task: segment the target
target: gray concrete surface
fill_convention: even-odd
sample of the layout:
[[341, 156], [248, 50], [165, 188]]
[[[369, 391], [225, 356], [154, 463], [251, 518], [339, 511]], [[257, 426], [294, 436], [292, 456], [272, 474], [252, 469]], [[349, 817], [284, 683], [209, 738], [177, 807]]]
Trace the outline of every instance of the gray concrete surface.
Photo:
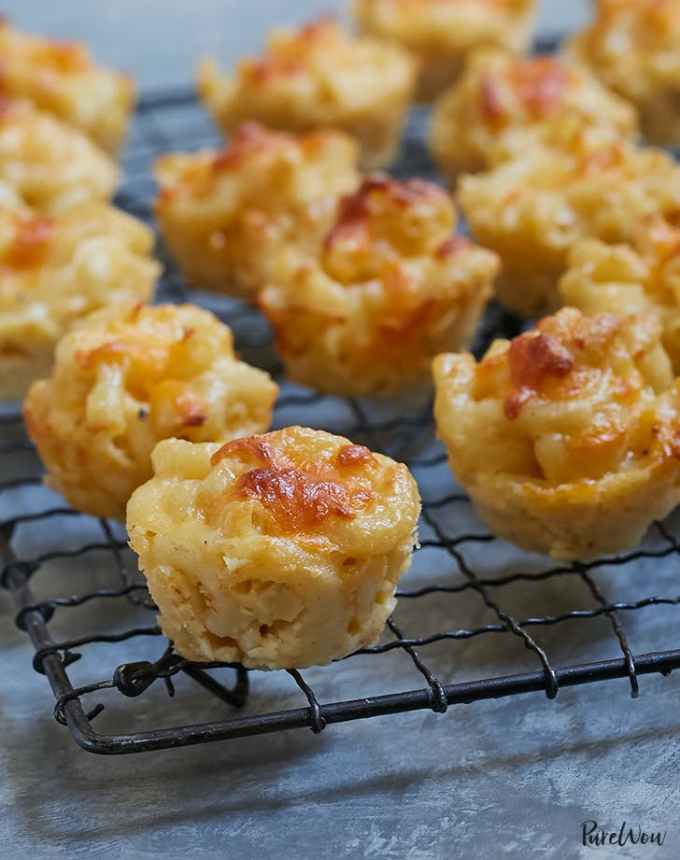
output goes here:
[[[642, 698], [631, 702], [625, 681], [561, 691], [555, 703], [540, 695], [454, 708], [445, 717], [422, 713], [333, 727], [319, 737], [300, 732], [124, 759], [99, 759], [80, 751], [51, 716], [51, 697], [45, 681], [31, 670], [28, 641], [13, 625], [11, 607], [0, 595], [0, 706], [3, 718], [0, 742], [0, 856], [10, 858], [206, 858], [368, 857], [419, 860], [434, 858], [532, 858], [680, 857], [679, 787], [680, 687], [677, 679], [642, 678]], [[215, 50], [227, 60], [258, 45], [268, 21], [307, 17], [313, 11], [331, 6], [329, 2], [194, 0], [99, 3], [71, 0], [6, 0], [2, 8], [17, 22], [32, 29], [88, 40], [101, 58], [130, 69], [145, 87], [187, 82], [198, 53]], [[455, 652], [434, 649], [432, 658], [445, 679], [522, 670], [533, 665], [529, 656], [506, 641], [462, 644]], [[588, 627], [567, 624], [544, 635], [561, 662], [617, 654], [605, 623]], [[625, 574], [603, 570], [598, 581], [620, 594], [677, 592], [675, 567], [651, 562]], [[593, 819], [608, 830], [618, 830], [623, 822], [667, 834], [664, 846], [585, 848], [581, 845], [582, 822]], [[129, 703], [139, 725], [160, 714], [168, 721], [219, 718], [215, 705], [197, 705], [185, 684], [177, 705], [167, 706], [160, 692]], [[677, 640], [677, 614], [627, 616], [628, 628], [639, 653]], [[566, 608], [575, 597], [560, 580], [540, 593], [516, 593], [514, 610], [523, 615]], [[555, 0], [544, 4], [542, 26], [553, 31], [582, 17], [586, 4]], [[482, 622], [483, 614], [461, 603], [454, 608], [466, 621]], [[91, 625], [115, 625], [117, 620], [94, 608]], [[300, 706], [298, 694], [292, 689], [279, 695]], [[115, 708], [99, 719], [116, 721]], [[428, 612], [448, 612], [450, 607], [434, 606]], [[349, 677], [358, 681], [363, 666], [358, 667]], [[72, 568], [57, 575], [77, 576]]]

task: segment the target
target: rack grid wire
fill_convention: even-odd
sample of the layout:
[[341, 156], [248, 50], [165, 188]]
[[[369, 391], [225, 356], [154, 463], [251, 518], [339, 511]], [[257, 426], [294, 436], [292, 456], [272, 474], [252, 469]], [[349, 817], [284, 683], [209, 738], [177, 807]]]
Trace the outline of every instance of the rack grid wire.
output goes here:
[[[118, 525], [85, 517], [51, 497], [36, 508], [35, 493], [42, 499], [39, 461], [22, 431], [18, 409], [0, 412], [0, 506], [12, 508], [12, 515], [0, 521], [0, 582], [14, 597], [17, 625], [28, 634], [34, 647], [33, 668], [47, 677], [55, 698], [54, 717], [69, 728], [76, 742], [90, 752], [108, 754], [134, 753], [306, 727], [319, 734], [328, 724], [424, 709], [442, 713], [451, 705], [541, 691], [554, 700], [560, 688], [627, 677], [633, 698], [639, 694], [639, 676], [652, 673], [668, 674], [680, 666], [680, 649], [670, 649], [667, 639], [652, 653], [634, 653], [623, 618], [651, 607], [680, 606], [680, 595], [613, 599], [598, 575], [605, 569], [628, 573], [636, 563], [669, 564], [680, 559], [680, 543], [673, 526], [656, 523], [651, 538], [635, 553], [594, 562], [551, 566], [518, 555], [480, 527], [464, 494], [454, 491], [444, 452], [434, 438], [431, 402], [379, 408], [367, 401], [327, 397], [287, 383], [273, 351], [266, 323], [251, 307], [186, 291], [181, 278], [159, 245], [165, 269], [157, 297], [167, 301], [197, 301], [210, 307], [232, 327], [241, 356], [270, 371], [282, 386], [274, 426], [306, 421], [346, 435], [407, 463], [417, 476], [424, 499], [419, 558], [434, 552], [441, 561], [424, 563], [426, 584], [405, 577], [396, 614], [388, 621], [388, 636], [379, 644], [314, 672], [337, 675], [358, 658], [385, 659], [398, 653], [420, 680], [414, 687], [399, 681], [397, 690], [323, 702], [307, 671], [287, 672], [300, 706], [271, 710], [278, 694], [267, 694], [268, 678], [287, 674], [255, 672], [227, 664], [191, 664], [175, 653], [154, 622], [154, 608]], [[124, 160], [125, 179], [115, 203], [151, 223], [154, 188], [151, 172], [152, 160], [162, 152], [219, 145], [220, 139], [189, 88], [147, 94], [139, 103]], [[217, 701], [220, 719], [160, 728], [147, 726], [127, 732], [99, 732], [93, 722], [106, 706], [98, 700], [117, 691], [117, 715], [126, 713], [119, 703], [141, 696], [160, 681], [172, 697], [180, 676], [192, 679]], [[453, 653], [444, 652], [435, 668], [427, 655], [430, 647], [504, 635], [523, 647], [536, 664], [531, 672], [490, 677], [475, 669], [471, 680], [447, 684], [441, 667], [460, 665]], [[558, 665], [538, 637], [538, 630], [604, 620], [618, 656]], [[402, 608], [431, 598], [477, 601], [474, 620], [483, 612], [487, 623], [456, 627], [445, 624], [447, 608], [440, 626], [416, 636], [402, 619]], [[568, 580], [581, 586], [579, 601], [564, 612], [523, 617], [508, 608], [506, 596], [511, 589], [529, 591]], [[83, 607], [90, 622], [95, 604], [116, 605], [124, 624], [112, 632], [107, 628], [63, 638], [50, 631], [55, 618]], [[425, 152], [423, 112], [415, 110], [407, 129], [395, 175], [437, 178]], [[90, 575], [79, 591], [52, 594], [50, 576], [38, 577], [54, 563], [71, 564], [86, 561]], [[481, 351], [494, 336], [512, 336], [520, 330], [520, 322], [491, 306], [482, 325], [475, 351]], [[16, 547], [18, 534], [45, 526], [53, 544], [38, 556]], [[103, 667], [93, 648], [100, 645], [126, 646], [125, 655], [142, 644], [137, 659], [115, 660]], [[76, 684], [70, 666], [90, 654], [90, 671], [100, 679]], [[511, 552], [500, 572], [484, 573], [483, 557], [496, 541], [496, 558]], [[87, 520], [87, 537], [71, 543], [63, 537]], [[102, 555], [106, 556], [112, 577], [101, 586]], [[254, 707], [249, 697], [250, 686], [261, 690]], [[36, 597], [33, 585], [41, 579], [45, 597]], [[221, 676], [226, 669], [234, 676], [228, 684]], [[362, 668], [350, 673], [350, 683], [358, 678]], [[196, 696], [189, 694], [189, 714]], [[430, 488], [443, 487], [438, 495]]]

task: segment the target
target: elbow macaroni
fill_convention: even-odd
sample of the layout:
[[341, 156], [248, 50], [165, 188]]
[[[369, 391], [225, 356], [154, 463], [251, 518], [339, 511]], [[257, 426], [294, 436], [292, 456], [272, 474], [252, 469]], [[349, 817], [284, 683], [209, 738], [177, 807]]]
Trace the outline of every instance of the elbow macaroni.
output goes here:
[[499, 299], [511, 309], [530, 316], [554, 309], [558, 304], [557, 283], [567, 267], [569, 251], [578, 240], [591, 237], [610, 243], [629, 242], [641, 220], [654, 216], [673, 222], [680, 212], [680, 168], [668, 154], [651, 148], [639, 148], [613, 137], [605, 129], [578, 130], [571, 138], [566, 138], [560, 151], [549, 151], [539, 148], [486, 174], [462, 177], [459, 188], [459, 200], [476, 240], [500, 254], [503, 269], [498, 284]]
[[210, 313], [190, 305], [145, 307], [131, 304], [93, 314], [60, 341], [52, 377], [33, 384], [23, 406], [27, 427], [47, 469], [47, 484], [64, 495], [74, 508], [96, 516], [124, 518], [126, 504], [134, 489], [151, 476], [151, 452], [160, 439], [175, 437], [197, 442], [220, 441], [268, 429], [278, 388], [265, 373], [236, 359], [230, 330]]
[[59, 213], [74, 205], [94, 201], [105, 202], [113, 195], [118, 181], [118, 169], [110, 158], [79, 131], [24, 102], [12, 102], [0, 109], [0, 183], [6, 185], [26, 204], [45, 213], [52, 214]]
[[599, 81], [582, 68], [552, 56], [516, 57], [495, 51], [482, 51], [471, 57], [459, 82], [442, 96], [435, 105], [431, 131], [431, 149], [438, 164], [453, 183], [460, 173], [480, 171], [525, 154], [528, 149], [540, 145], [561, 145], [566, 129], [593, 126], [605, 127], [624, 138], [636, 136], [637, 127], [636, 111], [624, 100], [606, 90]]
[[194, 444], [173, 439], [160, 443], [153, 453], [154, 477], [134, 493], [127, 508], [128, 533], [160, 613], [160, 624], [179, 652], [189, 660], [238, 662], [253, 668], [290, 668], [329, 663], [377, 641], [396, 603], [394, 595], [399, 577], [410, 564], [420, 506], [417, 485], [406, 467], [324, 431], [290, 427], [265, 435], [239, 439], [227, 444]]
[[74, 323], [93, 311], [131, 300], [142, 302], [150, 299], [160, 267], [150, 258], [153, 242], [151, 230], [129, 215], [102, 204], [91, 203], [75, 207], [60, 215], [49, 217], [19, 206], [0, 205], [0, 385], [0, 399], [20, 398], [32, 381], [50, 373], [55, 345]]
[[356, 146], [350, 137], [334, 132], [314, 132], [297, 136], [268, 130], [255, 123], [247, 123], [237, 130], [229, 147], [218, 153], [205, 151], [194, 154], [173, 154], [162, 157], [155, 166], [161, 189], [156, 205], [156, 213], [162, 233], [171, 251], [193, 286], [251, 298], [266, 279], [270, 260], [282, 246], [314, 243], [330, 226], [336, 210], [338, 196], [354, 189], [359, 183]]
[[85, 133], [96, 143], [110, 153], [116, 153], [124, 138], [135, 95], [133, 82], [126, 76], [95, 64], [86, 47], [78, 43], [49, 40], [12, 29], [6, 21], [0, 21], [0, 56], [2, 60], [2, 74], [0, 78], [0, 97], [12, 99], [25, 99]]
[[495, 255], [452, 234], [457, 217], [449, 196], [435, 185], [419, 180], [400, 182], [377, 176], [366, 179], [358, 191], [342, 200], [335, 223], [315, 255], [293, 252], [279, 256], [269, 285], [259, 296], [260, 306], [274, 327], [277, 345], [292, 379], [327, 392], [345, 394], [387, 394], [421, 384], [428, 379], [431, 359], [440, 350], [462, 348], [470, 343], [477, 323], [491, 295], [498, 264]]
[[407, 52], [395, 45], [370, 38], [353, 38], [331, 20], [322, 19], [296, 30], [276, 30], [271, 35], [263, 58], [242, 59], [232, 76], [223, 75], [213, 61], [204, 61], [199, 70], [199, 90], [202, 98], [220, 126], [229, 134], [245, 121], [254, 120], [276, 129], [298, 132], [326, 129], [343, 131], [357, 138], [360, 144], [363, 166], [373, 168], [382, 166], [391, 160], [399, 143], [399, 136], [415, 85], [416, 64]]
[[680, 98], [680, 7], [676, 0], [598, 0], [595, 21], [567, 44], [566, 53], [590, 68], [608, 86], [630, 101], [639, 111], [644, 134], [653, 143], [661, 145], [680, 145], [680, 118], [678, 114], [678, 102]]
[[469, 493], [479, 513], [495, 533], [527, 549], [563, 559], [585, 559], [635, 546], [653, 520], [666, 516], [680, 501], [680, 385], [674, 384], [670, 363], [660, 341], [660, 327], [654, 315], [640, 315], [636, 320], [608, 315], [585, 317], [577, 309], [567, 308], [511, 341], [495, 341], [479, 364], [471, 355], [440, 355], [433, 364], [437, 390], [435, 410], [438, 432], [448, 449], [451, 469]]
[[418, 95], [420, 100], [430, 101], [456, 80], [468, 55], [479, 47], [496, 48], [518, 53], [525, 51], [529, 44], [536, 6], [535, 0], [457, 0], [451, 3], [439, 0], [354, 0], [354, 13], [362, 32], [398, 43], [410, 51], [420, 65]]

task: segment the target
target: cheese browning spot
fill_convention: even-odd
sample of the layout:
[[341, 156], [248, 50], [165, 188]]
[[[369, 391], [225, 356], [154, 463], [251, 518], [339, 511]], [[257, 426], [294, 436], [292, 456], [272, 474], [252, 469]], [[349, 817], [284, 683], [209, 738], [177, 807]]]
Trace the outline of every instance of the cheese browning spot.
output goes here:
[[369, 449], [364, 446], [351, 444], [342, 448], [338, 453], [336, 458], [337, 462], [340, 466], [353, 466], [362, 464], [373, 461], [373, 457]]
[[224, 459], [233, 456], [248, 459], [271, 466], [278, 465], [282, 467], [286, 465], [292, 465], [290, 460], [281, 452], [277, 449], [263, 436], [254, 435], [249, 437], [238, 438], [225, 444], [214, 453], [211, 458], [211, 465], [215, 466]]
[[211, 456], [211, 465], [215, 466], [225, 458], [233, 457], [255, 466], [240, 476], [236, 484], [236, 494], [243, 498], [257, 499], [273, 516], [281, 529], [288, 532], [309, 530], [319, 525], [330, 517], [351, 518], [371, 501], [373, 494], [366, 482], [353, 477], [348, 480], [340, 480], [339, 470], [369, 465], [375, 462], [369, 449], [359, 445], [348, 444], [341, 448], [331, 460], [301, 465], [283, 451], [271, 444], [265, 435], [236, 439], [222, 446]]
[[274, 150], [284, 145], [293, 143], [292, 137], [288, 134], [269, 131], [257, 122], [246, 122], [238, 128], [231, 140], [230, 145], [218, 153], [213, 160], [212, 165], [214, 171], [231, 170], [237, 169], [251, 157], [256, 154]]
[[357, 191], [343, 197], [340, 202], [337, 218], [335, 224], [325, 239], [325, 249], [331, 248], [338, 241], [352, 240], [364, 242], [370, 239], [369, 229], [371, 219], [387, 213], [392, 209], [403, 209], [420, 204], [444, 205], [449, 206], [450, 202], [448, 195], [433, 183], [417, 179], [402, 181], [394, 180], [380, 173], [365, 179]]
[[436, 249], [435, 254], [438, 259], [445, 259], [472, 247], [472, 243], [470, 239], [461, 235], [454, 235], [446, 240]]
[[[524, 110], [536, 119], [542, 119], [553, 113], [559, 108], [569, 83], [569, 74], [559, 61], [549, 57], [542, 57], [537, 59], [517, 61], [511, 64], [505, 75], [505, 79]], [[491, 124], [500, 123], [507, 117], [512, 107], [503, 100], [503, 82], [490, 74], [482, 77], [480, 93], [481, 111], [484, 118]]]
[[549, 57], [543, 57], [535, 59], [517, 62], [511, 69], [510, 81], [521, 102], [530, 113], [537, 117], [544, 117], [555, 111], [559, 106], [569, 82], [568, 72], [557, 59]]
[[550, 378], [562, 378], [569, 374], [574, 367], [574, 360], [570, 351], [554, 337], [540, 333], [528, 332], [514, 339], [509, 348], [508, 357], [512, 390], [504, 402], [505, 417], [512, 420], [518, 417], [523, 405], [536, 394], [546, 380]]
[[14, 239], [3, 256], [2, 262], [9, 267], [19, 269], [32, 268], [41, 264], [46, 256], [54, 231], [54, 224], [50, 219], [43, 217], [31, 217], [29, 218], [21, 218], [18, 222]]
[[371, 494], [365, 490], [351, 491], [347, 486], [331, 480], [320, 480], [302, 469], [294, 468], [279, 469], [270, 467], [251, 470], [240, 477], [237, 483], [237, 491], [242, 497], [257, 499], [271, 512], [280, 527], [287, 531], [303, 531], [316, 527], [332, 516], [348, 519], [354, 518], [357, 508], [362, 507], [370, 500]]

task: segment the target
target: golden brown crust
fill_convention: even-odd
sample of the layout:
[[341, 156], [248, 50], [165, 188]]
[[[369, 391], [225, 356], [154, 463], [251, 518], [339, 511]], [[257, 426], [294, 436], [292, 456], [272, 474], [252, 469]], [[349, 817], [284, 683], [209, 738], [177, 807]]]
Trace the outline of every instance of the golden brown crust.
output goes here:
[[624, 138], [637, 135], [637, 123], [634, 109], [625, 101], [607, 90], [586, 70], [556, 56], [514, 57], [500, 52], [481, 51], [471, 57], [459, 82], [437, 101], [432, 119], [431, 146], [434, 157], [453, 184], [460, 172], [477, 172], [524, 154], [528, 148], [538, 146], [561, 146], [565, 135], [573, 134], [574, 129], [595, 126], [607, 128]]
[[476, 240], [500, 254], [503, 266], [497, 293], [504, 304], [522, 314], [534, 316], [559, 306], [557, 283], [567, 268], [570, 249], [581, 239], [593, 236], [609, 243], [630, 242], [642, 219], [654, 217], [674, 223], [680, 212], [680, 169], [671, 157], [660, 150], [636, 147], [613, 136], [605, 129], [589, 128], [564, 137], [559, 150], [534, 149], [486, 174], [462, 177], [459, 188], [459, 200]]
[[59, 343], [53, 377], [33, 385], [25, 401], [24, 412], [29, 431], [48, 470], [48, 483], [63, 494], [74, 507], [97, 516], [122, 517], [130, 494], [151, 475], [151, 452], [158, 441], [171, 436], [196, 441], [225, 440], [268, 428], [277, 388], [267, 374], [236, 360], [230, 331], [211, 314], [191, 305], [146, 307], [132, 303], [88, 317]]
[[415, 82], [416, 66], [409, 54], [395, 45], [368, 38], [356, 38], [343, 31], [332, 19], [324, 19], [295, 30], [276, 30], [270, 35], [265, 53], [262, 57], [241, 60], [231, 77], [222, 74], [213, 62], [204, 62], [199, 71], [199, 89], [202, 98], [220, 126], [229, 133], [246, 120], [256, 120], [272, 128], [300, 132], [331, 127], [355, 136], [361, 145], [363, 165], [367, 167], [383, 166], [392, 158]]
[[451, 467], [488, 523], [500, 535], [528, 549], [566, 558], [583, 558], [635, 545], [653, 519], [665, 516], [680, 500], [680, 387], [674, 386], [670, 362], [660, 342], [660, 325], [653, 315], [625, 319], [609, 314], [587, 317], [568, 307], [512, 342], [496, 341], [478, 365], [470, 355], [439, 355], [433, 368], [437, 386], [436, 413], [438, 432], [448, 447]]
[[134, 103], [134, 85], [128, 77], [95, 64], [85, 46], [81, 44], [47, 39], [21, 32], [10, 27], [4, 19], [0, 23], [0, 97], [7, 99], [27, 99], [39, 108], [80, 129], [105, 150], [115, 154], [125, 135], [129, 115]]
[[21, 397], [32, 381], [49, 373], [56, 341], [77, 321], [95, 310], [132, 300], [147, 301], [151, 296], [160, 267], [151, 259], [153, 236], [147, 227], [127, 214], [102, 204], [92, 203], [74, 207], [59, 215], [47, 217], [26, 208], [0, 206], [0, 399]]
[[399, 576], [409, 565], [420, 507], [417, 487], [406, 467], [324, 431], [290, 427], [263, 436], [239, 439], [225, 446], [166, 440], [153, 453], [155, 476], [135, 492], [128, 506], [127, 523], [131, 541], [159, 609], [162, 627], [180, 652], [189, 659], [238, 661], [252, 667], [289, 668], [330, 662], [378, 640], [395, 602], [394, 593]]
[[680, 121], [677, 115], [677, 105], [680, 94], [680, 8], [675, 0], [598, 0], [595, 20], [566, 44], [566, 53], [593, 70], [605, 84], [633, 103], [639, 111], [644, 134], [651, 142], [661, 145], [680, 144]]
[[352, 190], [359, 182], [356, 145], [347, 135], [328, 131], [312, 132], [299, 136], [269, 130], [255, 123], [248, 123], [238, 128], [229, 146], [219, 152], [205, 151], [194, 154], [173, 154], [162, 157], [155, 165], [161, 191], [156, 203], [156, 214], [165, 240], [190, 281], [196, 287], [252, 298], [257, 288], [267, 279], [270, 261], [282, 247], [316, 243], [332, 223], [339, 195]]
[[420, 75], [418, 85], [418, 99], [428, 102], [442, 92], [456, 80], [468, 56], [478, 48], [497, 48], [515, 53], [525, 51], [529, 43], [536, 5], [535, 0], [460, 0], [444, 3], [439, 0], [354, 0], [353, 12], [363, 32], [398, 43], [410, 51], [420, 64]]
[[351, 394], [387, 394], [423, 383], [428, 378], [430, 358], [443, 348], [459, 348], [468, 343], [482, 311], [491, 294], [498, 263], [494, 255], [452, 235], [457, 217], [450, 198], [440, 188], [420, 180], [400, 182], [380, 176], [366, 178], [359, 190], [342, 200], [336, 221], [316, 253], [292, 253], [278, 257], [269, 286], [260, 294], [260, 306], [275, 328], [277, 344], [291, 378], [329, 392]]

